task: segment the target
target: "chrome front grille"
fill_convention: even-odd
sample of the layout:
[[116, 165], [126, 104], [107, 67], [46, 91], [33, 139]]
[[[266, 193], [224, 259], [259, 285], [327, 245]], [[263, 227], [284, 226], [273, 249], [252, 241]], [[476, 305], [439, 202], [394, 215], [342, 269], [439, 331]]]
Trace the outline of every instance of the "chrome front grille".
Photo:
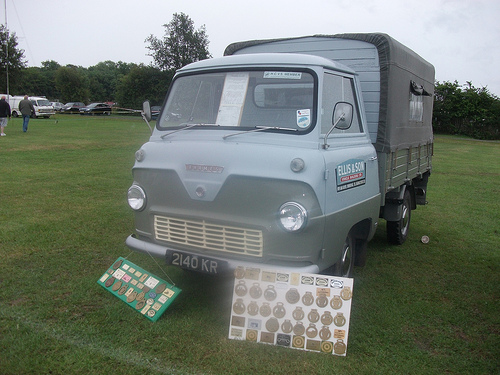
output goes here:
[[204, 220], [186, 220], [163, 216], [155, 215], [154, 220], [154, 228], [156, 240], [196, 247], [200, 249], [247, 255], [257, 257], [262, 257], [263, 247], [263, 240], [262, 231], [215, 224], [210, 223]]

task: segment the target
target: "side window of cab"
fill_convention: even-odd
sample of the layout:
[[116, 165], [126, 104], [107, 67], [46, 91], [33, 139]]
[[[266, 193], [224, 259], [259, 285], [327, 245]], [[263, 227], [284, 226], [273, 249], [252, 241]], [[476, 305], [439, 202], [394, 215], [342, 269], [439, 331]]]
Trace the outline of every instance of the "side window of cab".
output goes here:
[[340, 102], [346, 102], [353, 105], [353, 117], [351, 125], [348, 129], [334, 129], [330, 136], [337, 134], [343, 134], [347, 133], [351, 134], [362, 133], [363, 131], [359, 115], [356, 97], [354, 91], [354, 84], [353, 79], [326, 72], [324, 76], [322, 106], [321, 135], [326, 135], [333, 125], [334, 121], [334, 113], [335, 105]]

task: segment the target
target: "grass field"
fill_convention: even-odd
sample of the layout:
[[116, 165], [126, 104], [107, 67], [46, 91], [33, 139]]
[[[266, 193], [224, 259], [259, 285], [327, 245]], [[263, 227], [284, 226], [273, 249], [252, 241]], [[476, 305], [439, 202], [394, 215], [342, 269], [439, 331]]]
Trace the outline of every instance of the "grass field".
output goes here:
[[[129, 252], [123, 241], [133, 230], [133, 216], [126, 202], [126, 192], [132, 181], [131, 172], [135, 152], [148, 137], [149, 130], [140, 118], [58, 116], [54, 118], [31, 120], [28, 133], [23, 133], [20, 119], [12, 119], [6, 129], [7, 137], [0, 137], [0, 374], [416, 374], [492, 374], [500, 371], [500, 245], [500, 143], [479, 141], [449, 136], [437, 136], [428, 196], [429, 204], [414, 211], [409, 239], [402, 247], [386, 245], [384, 223], [370, 244], [366, 267], [355, 270], [354, 293], [347, 357], [340, 357], [227, 339], [231, 302], [232, 280], [212, 278], [158, 265], [149, 257]], [[97, 285], [97, 281], [118, 256], [129, 256], [129, 260], [160, 276], [164, 269], [183, 291], [161, 318], [153, 324]], [[431, 241], [424, 245], [419, 240], [425, 234]]]

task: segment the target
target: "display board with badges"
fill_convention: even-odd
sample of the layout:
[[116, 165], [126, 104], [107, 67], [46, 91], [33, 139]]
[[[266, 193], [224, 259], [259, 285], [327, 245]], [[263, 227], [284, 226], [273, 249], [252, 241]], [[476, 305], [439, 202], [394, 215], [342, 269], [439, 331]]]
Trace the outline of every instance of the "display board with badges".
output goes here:
[[107, 271], [98, 281], [97, 283], [150, 320], [155, 322], [161, 316], [181, 291], [182, 290], [143, 269], [129, 261], [120, 256]]
[[229, 339], [252, 341], [309, 351], [322, 352], [342, 356], [346, 356], [353, 287], [353, 279], [313, 274], [308, 274], [239, 267], [235, 271], [235, 276], [229, 333]]

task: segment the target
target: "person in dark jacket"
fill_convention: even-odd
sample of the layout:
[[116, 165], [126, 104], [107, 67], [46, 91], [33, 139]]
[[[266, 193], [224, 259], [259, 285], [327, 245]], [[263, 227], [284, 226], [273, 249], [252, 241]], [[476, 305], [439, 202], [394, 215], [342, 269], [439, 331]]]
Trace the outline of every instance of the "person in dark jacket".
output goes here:
[[31, 115], [35, 113], [35, 110], [33, 105], [31, 101], [29, 100], [27, 95], [25, 95], [23, 101], [22, 99], [19, 103], [19, 110], [22, 114], [23, 120], [23, 131], [27, 133], [29, 120], [31, 116]]
[[6, 102], [6, 97], [2, 96], [0, 100], [0, 124], [1, 136], [7, 136], [4, 132], [5, 126], [6, 128], [8, 121], [8, 117], [10, 120], [11, 116], [11, 111], [10, 106], [8, 102]]

